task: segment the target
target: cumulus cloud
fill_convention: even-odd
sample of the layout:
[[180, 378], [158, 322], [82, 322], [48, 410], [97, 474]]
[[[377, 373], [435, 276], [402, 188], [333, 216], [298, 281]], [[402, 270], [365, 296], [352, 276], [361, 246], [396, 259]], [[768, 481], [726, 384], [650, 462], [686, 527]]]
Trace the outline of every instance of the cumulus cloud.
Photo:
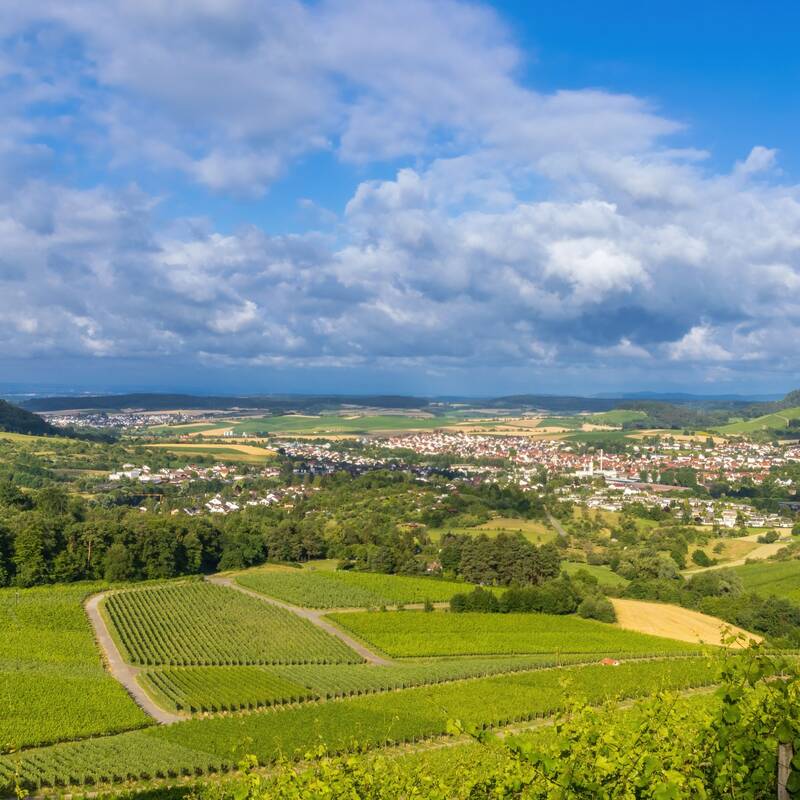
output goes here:
[[[739, 368], [795, 372], [800, 365], [793, 346], [800, 324], [800, 188], [781, 181], [776, 152], [759, 145], [724, 174], [710, 172], [701, 149], [673, 148], [669, 137], [683, 127], [635, 97], [593, 90], [542, 94], [516, 79], [522, 57], [497, 15], [481, 6], [449, 1], [266, 3], [249, 0], [44, 1], [0, 14], [7, 55], [0, 62], [3, 118], [0, 135], [0, 346], [19, 357], [53, 356], [184, 358], [210, 364], [448, 368], [497, 367], [606, 369], [658, 364], [708, 375], [734, 375]], [[253, 225], [222, 233], [212, 221], [168, 219], [155, 192], [40, 178], [33, 164], [62, 159], [53, 141], [92, 150], [98, 172], [110, 175], [123, 163], [151, 171], [170, 169], [217, 191], [254, 197], [309, 152], [324, 151], [365, 176], [339, 214], [323, 209], [328, 233], [269, 234]], [[386, 159], [402, 163], [391, 179], [371, 179]], [[301, 207], [318, 210], [316, 200], [304, 186]]]

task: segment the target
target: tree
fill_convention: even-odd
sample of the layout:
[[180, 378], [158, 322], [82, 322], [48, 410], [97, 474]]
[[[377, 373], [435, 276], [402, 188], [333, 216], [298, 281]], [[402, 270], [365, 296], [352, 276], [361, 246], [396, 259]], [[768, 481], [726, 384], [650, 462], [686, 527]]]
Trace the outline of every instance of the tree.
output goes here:
[[133, 567], [131, 555], [125, 545], [120, 542], [116, 542], [107, 549], [104, 559], [104, 576], [107, 581], [112, 582], [118, 582], [127, 580], [133, 577]]

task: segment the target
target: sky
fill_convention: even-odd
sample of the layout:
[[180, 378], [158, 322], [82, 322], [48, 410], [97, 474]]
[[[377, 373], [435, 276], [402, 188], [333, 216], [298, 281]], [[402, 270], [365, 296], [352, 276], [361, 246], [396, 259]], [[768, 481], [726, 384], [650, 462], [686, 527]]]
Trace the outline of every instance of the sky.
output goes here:
[[102, 391], [317, 392], [496, 395], [521, 392], [590, 394], [633, 390], [766, 394], [800, 387], [800, 47], [800, 6], [790, 2], [570, 2], [418, 0], [39, 0], [3, 5], [0, 15], [0, 385], [69, 387]]

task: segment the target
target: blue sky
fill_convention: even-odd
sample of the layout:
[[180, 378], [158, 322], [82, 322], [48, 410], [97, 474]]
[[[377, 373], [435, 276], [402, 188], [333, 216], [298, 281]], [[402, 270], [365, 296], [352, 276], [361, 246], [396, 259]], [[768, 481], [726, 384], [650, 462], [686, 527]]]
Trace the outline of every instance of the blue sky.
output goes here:
[[75, 384], [82, 388], [443, 393], [582, 392], [677, 389], [695, 392], [780, 392], [798, 385], [797, 333], [800, 326], [800, 156], [795, 139], [800, 116], [800, 9], [791, 3], [569, 3], [343, 0], [269, 3], [262, 0], [79, 0], [42, 2], [0, 11], [0, 227], [5, 245], [0, 258], [0, 383]]

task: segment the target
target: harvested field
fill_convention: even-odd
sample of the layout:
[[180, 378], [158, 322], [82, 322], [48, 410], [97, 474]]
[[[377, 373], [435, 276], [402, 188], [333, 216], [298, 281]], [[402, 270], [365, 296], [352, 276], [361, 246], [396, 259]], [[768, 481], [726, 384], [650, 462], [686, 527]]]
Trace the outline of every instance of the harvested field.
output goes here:
[[611, 600], [617, 613], [618, 626], [625, 629], [691, 643], [717, 645], [722, 644], [723, 629], [727, 628], [734, 633], [743, 633], [755, 641], [761, 641], [761, 637], [747, 632], [717, 618], [675, 605], [626, 599], [616, 598]]

